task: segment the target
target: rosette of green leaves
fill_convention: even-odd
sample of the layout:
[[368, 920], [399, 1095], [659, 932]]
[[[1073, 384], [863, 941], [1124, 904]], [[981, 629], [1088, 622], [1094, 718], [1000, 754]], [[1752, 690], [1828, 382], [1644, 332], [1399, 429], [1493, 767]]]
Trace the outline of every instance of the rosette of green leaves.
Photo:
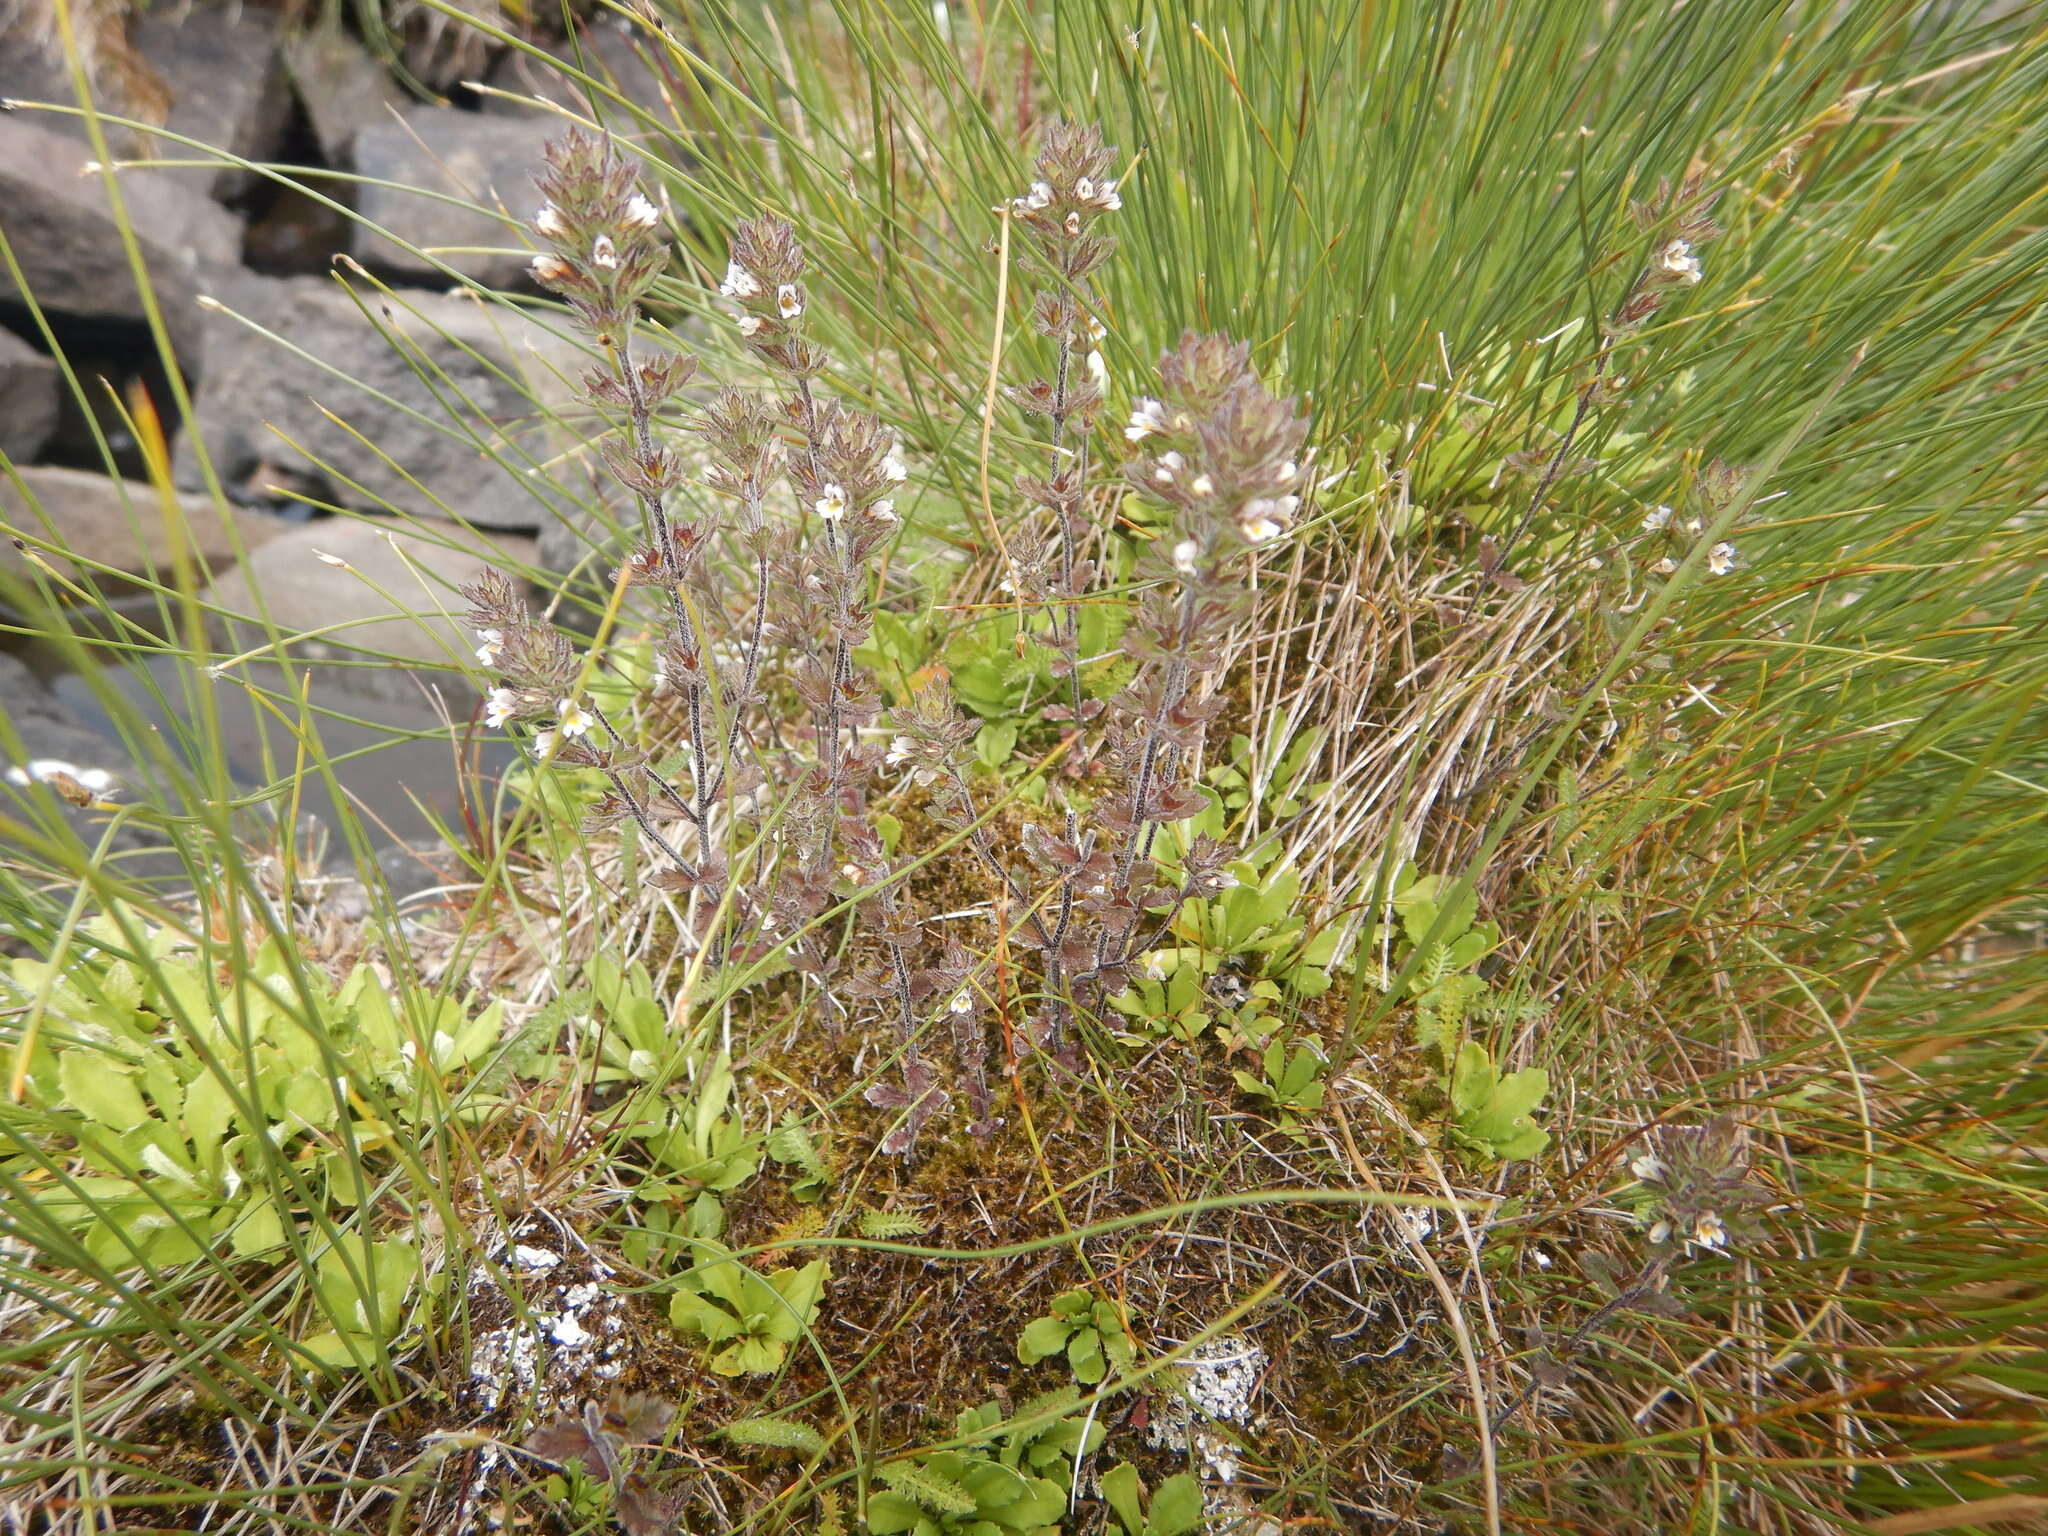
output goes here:
[[1451, 1077], [1452, 1138], [1465, 1148], [1496, 1160], [1515, 1160], [1535, 1157], [1549, 1144], [1549, 1133], [1534, 1123], [1531, 1115], [1548, 1091], [1548, 1073], [1537, 1067], [1500, 1075], [1488, 1051], [1476, 1041], [1466, 1041], [1457, 1053]]
[[[720, 1193], [736, 1188], [757, 1173], [763, 1157], [762, 1137], [749, 1133], [739, 1115], [726, 1113], [732, 1107], [737, 1089], [729, 1060], [721, 1053], [705, 1065], [689, 1101], [679, 1108], [663, 1107], [634, 1123], [634, 1133], [644, 1140], [654, 1164], [686, 1193], [690, 1191]], [[657, 1191], [642, 1191], [651, 1200]]]
[[1073, 1289], [1053, 1299], [1051, 1312], [1029, 1323], [1018, 1339], [1018, 1358], [1027, 1365], [1064, 1353], [1076, 1380], [1090, 1387], [1102, 1381], [1112, 1365], [1121, 1373], [1129, 1371], [1135, 1356], [1135, 1345], [1115, 1304], [1095, 1297], [1085, 1289]]
[[[29, 1085], [37, 1108], [63, 1126], [86, 1169], [50, 1185], [43, 1209], [82, 1235], [88, 1254], [113, 1268], [175, 1266], [223, 1244], [236, 1257], [255, 1258], [280, 1249], [310, 1200], [325, 1208], [354, 1203], [361, 1157], [397, 1134], [386, 1117], [411, 1121], [442, 1102], [438, 1078], [473, 1064], [496, 1044], [503, 1017], [500, 1004], [468, 1017], [459, 1000], [415, 994], [403, 1018], [384, 980], [362, 966], [334, 993], [303, 967], [289, 968], [273, 941], [257, 950], [241, 983], [223, 986], [174, 933], [143, 928], [142, 953], [124, 957], [122, 930], [109, 917], [89, 931], [99, 947], [58, 977], [46, 962], [19, 958], [8, 965], [7, 990], [39, 1010], [39, 1040], [29, 1059]], [[281, 1156], [299, 1170], [289, 1181], [274, 1176]]]
[[767, 1374], [779, 1369], [793, 1344], [802, 1339], [817, 1317], [830, 1269], [825, 1259], [763, 1275], [713, 1244], [699, 1243], [698, 1248], [712, 1255], [684, 1272], [670, 1306], [671, 1321], [681, 1330], [701, 1333], [713, 1349], [710, 1368], [723, 1375]]
[[[1107, 1433], [1103, 1425], [1065, 1416], [1038, 1427], [1003, 1431], [1004, 1414], [996, 1404], [963, 1410], [956, 1419], [956, 1437], [984, 1442], [883, 1465], [876, 1475], [888, 1488], [869, 1497], [865, 1521], [872, 1536], [953, 1536], [1001, 1536], [1014, 1532], [1029, 1536], [1053, 1536], [1066, 1510], [1066, 1487], [1075, 1459], [1097, 1449]], [[1027, 1417], [1054, 1400], [1042, 1399], [1024, 1411]], [[994, 1455], [983, 1447], [1000, 1441]]]
[[1341, 937], [1337, 928], [1312, 929], [1301, 909], [1301, 877], [1293, 863], [1280, 861], [1278, 844], [1268, 843], [1229, 867], [1238, 884], [1211, 897], [1189, 900], [1175, 917], [1172, 932], [1184, 946], [1198, 951], [1205, 969], [1212, 971], [1231, 961], [1301, 997], [1318, 997], [1328, 991]]
[[1320, 1109], [1326, 1089], [1321, 1077], [1329, 1064], [1309, 1045], [1299, 1045], [1290, 1056], [1285, 1041], [1276, 1038], [1267, 1044], [1260, 1061], [1262, 1075], [1255, 1076], [1242, 1070], [1233, 1071], [1234, 1080], [1243, 1092], [1266, 1103], [1283, 1129], [1293, 1129], [1303, 1117]]
[[1151, 1494], [1149, 1500], [1142, 1500], [1143, 1486], [1137, 1468], [1122, 1463], [1101, 1475], [1100, 1490], [1124, 1536], [1182, 1536], [1200, 1528], [1204, 1519], [1203, 1501], [1199, 1484], [1192, 1475], [1182, 1472], [1166, 1478]]

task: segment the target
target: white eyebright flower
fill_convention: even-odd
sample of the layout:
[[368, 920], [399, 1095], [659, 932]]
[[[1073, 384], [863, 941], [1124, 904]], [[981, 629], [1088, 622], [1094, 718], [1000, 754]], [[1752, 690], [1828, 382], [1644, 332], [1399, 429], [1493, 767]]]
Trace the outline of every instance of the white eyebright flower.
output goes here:
[[1125, 429], [1125, 437], [1132, 442], [1138, 442], [1151, 435], [1166, 432], [1168, 424], [1162, 404], [1156, 399], [1149, 397], [1141, 397], [1134, 408], [1129, 423]]
[[493, 666], [504, 645], [504, 636], [501, 629], [492, 627], [477, 630], [476, 634], [482, 643], [475, 649], [479, 665]]
[[486, 701], [485, 723], [492, 728], [500, 728], [514, 718], [518, 708], [518, 695], [509, 687], [500, 687], [492, 690]]
[[738, 328], [742, 336], [750, 338], [756, 335], [761, 329], [764, 322], [761, 317], [750, 314], [745, 314], [738, 317]]
[[948, 1004], [948, 1011], [955, 1015], [964, 1015], [971, 1011], [973, 1004], [973, 999], [967, 991], [963, 990], [955, 995]]
[[540, 233], [552, 239], [561, 239], [567, 235], [567, 227], [558, 210], [551, 202], [543, 206], [533, 220], [534, 228]]
[[829, 482], [821, 488], [821, 494], [814, 503], [815, 510], [821, 518], [829, 522], [838, 520], [843, 517], [847, 509], [846, 493], [838, 484]]
[[557, 711], [558, 717], [557, 728], [562, 735], [575, 737], [585, 735], [596, 721], [575, 699], [563, 699], [558, 702]]
[[1647, 1182], [1661, 1181], [1666, 1171], [1662, 1160], [1653, 1153], [1644, 1153], [1633, 1160], [1630, 1165], [1630, 1171], [1637, 1179]]
[[1199, 545], [1192, 539], [1180, 541], [1174, 548], [1172, 558], [1175, 569], [1185, 575], [1191, 575], [1195, 573], [1200, 552]]
[[616, 269], [618, 262], [616, 250], [610, 236], [600, 234], [593, 243], [591, 258], [593, 265], [606, 270]]
[[778, 286], [776, 297], [778, 313], [786, 320], [796, 318], [803, 313], [804, 307], [802, 296], [796, 284], [786, 283]]
[[623, 217], [625, 223], [632, 227], [651, 229], [659, 222], [660, 214], [656, 206], [642, 194], [635, 193], [628, 202]]
[[881, 468], [884, 477], [898, 483], [905, 481], [908, 474], [907, 467], [901, 458], [893, 451], [884, 458]]
[[728, 269], [719, 288], [720, 295], [733, 299], [748, 299], [759, 295], [762, 290], [761, 283], [753, 274], [735, 262], [729, 262]]
[[1737, 550], [1735, 545], [1725, 540], [1716, 544], [1709, 550], [1708, 567], [1710, 574], [1717, 576], [1727, 575], [1734, 570], [1737, 558]]
[[530, 264], [529, 269], [535, 280], [545, 285], [559, 284], [574, 276], [574, 269], [569, 263], [552, 254], [543, 254], [535, 257]]
[[886, 524], [895, 524], [900, 521], [891, 499], [884, 498], [875, 502], [867, 511], [873, 519]]
[[536, 757], [544, 759], [552, 755], [558, 734], [553, 730], [543, 730], [536, 733], [532, 739], [531, 747]]
[[1703, 269], [1689, 242], [1683, 239], [1674, 239], [1665, 246], [1659, 257], [1658, 264], [1662, 272], [1689, 285], [1695, 285], [1703, 279]]

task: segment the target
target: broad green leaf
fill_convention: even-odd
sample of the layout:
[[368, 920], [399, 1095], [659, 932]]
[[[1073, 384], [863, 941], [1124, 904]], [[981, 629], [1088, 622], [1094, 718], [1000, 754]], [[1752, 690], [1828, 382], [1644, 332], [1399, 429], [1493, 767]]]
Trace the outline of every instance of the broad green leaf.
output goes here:
[[130, 1070], [98, 1053], [80, 1048], [62, 1052], [58, 1059], [58, 1080], [65, 1104], [93, 1121], [120, 1132], [132, 1129], [151, 1117]]
[[1140, 1497], [1142, 1485], [1138, 1470], [1129, 1464], [1122, 1463], [1100, 1475], [1099, 1484], [1100, 1492], [1129, 1536], [1141, 1536], [1144, 1526]]
[[230, 1247], [239, 1257], [252, 1258], [264, 1255], [284, 1246], [286, 1239], [285, 1224], [275, 1200], [267, 1194], [260, 1194], [248, 1200], [230, 1228], [228, 1235]]
[[1100, 1336], [1093, 1327], [1087, 1327], [1074, 1333], [1067, 1344], [1067, 1358], [1076, 1380], [1086, 1385], [1095, 1385], [1105, 1377], [1106, 1367], [1102, 1352]]
[[1167, 1478], [1152, 1495], [1148, 1536], [1182, 1536], [1199, 1528], [1205, 1519], [1200, 1485], [1192, 1475], [1182, 1472]]
[[802, 1337], [815, 1317], [829, 1277], [829, 1265], [825, 1259], [818, 1259], [799, 1268], [784, 1268], [767, 1277], [767, 1283], [780, 1297], [783, 1306], [769, 1309], [768, 1331], [774, 1336], [793, 1342]]
[[1066, 1348], [1067, 1341], [1073, 1330], [1071, 1324], [1057, 1316], [1045, 1316], [1035, 1320], [1026, 1326], [1019, 1338], [1018, 1352], [1021, 1363], [1030, 1364], [1059, 1353]]
[[235, 1124], [235, 1105], [226, 1084], [210, 1070], [203, 1069], [186, 1088], [183, 1112], [184, 1130], [189, 1141], [202, 1157], [216, 1153]]

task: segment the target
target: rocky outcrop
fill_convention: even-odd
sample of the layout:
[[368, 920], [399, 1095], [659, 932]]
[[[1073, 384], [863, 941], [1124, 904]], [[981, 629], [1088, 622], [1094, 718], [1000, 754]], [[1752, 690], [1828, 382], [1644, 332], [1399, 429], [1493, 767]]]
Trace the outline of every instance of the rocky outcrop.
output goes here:
[[[543, 401], [561, 398], [560, 373], [580, 365], [580, 354], [519, 312], [464, 294], [380, 294], [364, 283], [352, 290], [334, 278], [271, 279], [245, 276], [222, 288], [204, 322], [209, 368], [197, 402], [197, 428], [223, 481], [255, 499], [283, 476], [314, 497], [361, 510], [457, 519], [487, 529], [532, 531], [550, 520], [548, 477], [522, 473], [550, 457], [555, 440]], [[188, 441], [179, 457], [179, 483], [191, 489], [202, 483], [194, 448]], [[501, 468], [487, 449], [514, 462]]]
[[[93, 168], [88, 146], [14, 115], [0, 116], [0, 227], [27, 289], [0, 263], [0, 323], [27, 332], [30, 295], [60, 331], [88, 327], [123, 334], [138, 353], [150, 347], [148, 316], [103, 174]], [[194, 375], [204, 369], [196, 299], [202, 271], [239, 263], [239, 223], [212, 200], [179, 192], [170, 180], [121, 174], [116, 177], [121, 208], [133, 233], [172, 345], [184, 371]]]
[[664, 95], [663, 68], [665, 59], [648, 51], [645, 32], [600, 15], [586, 26], [576, 44], [529, 52], [518, 48], [505, 53], [490, 72], [482, 110], [496, 114], [544, 113], [552, 118], [559, 110], [605, 122], [617, 121], [622, 131], [631, 132], [634, 110], [660, 115]]
[[530, 538], [500, 536], [482, 547], [444, 542], [384, 520], [332, 519], [295, 528], [267, 543], [209, 589], [204, 598], [224, 615], [242, 615], [241, 621], [227, 620], [236, 648], [250, 648], [263, 640], [262, 616], [266, 611], [285, 634], [309, 636], [292, 644], [292, 652], [303, 660], [373, 661], [374, 667], [336, 666], [336, 675], [346, 671], [359, 691], [375, 693], [392, 663], [473, 670], [476, 642], [464, 617], [469, 605], [458, 589], [491, 568], [531, 567], [534, 551]]
[[[147, 70], [123, 88], [114, 71], [100, 70], [94, 97], [101, 112], [147, 122], [161, 117], [161, 134], [103, 124], [111, 150], [123, 158], [191, 158], [213, 148], [252, 162], [275, 160], [283, 146], [292, 103], [280, 53], [281, 17], [274, 10], [240, 5], [214, 8], [171, 6], [138, 16], [130, 28], [130, 43]], [[68, 67], [55, 52], [19, 31], [0, 38], [0, 97], [71, 107], [77, 101]], [[255, 174], [225, 163], [204, 184], [206, 193], [222, 201], [248, 196], [261, 182]], [[36, 119], [39, 127], [86, 144], [90, 136], [84, 117], [47, 112]], [[183, 170], [161, 173], [189, 197], [194, 187], [192, 173]]]
[[288, 39], [283, 49], [287, 72], [324, 162], [333, 168], [353, 169], [356, 136], [371, 125], [390, 121], [411, 99], [355, 39], [333, 26], [321, 26]]
[[[398, 121], [372, 122], [357, 135], [353, 153], [358, 172], [365, 177], [358, 208], [365, 223], [355, 229], [355, 253], [366, 265], [413, 279], [445, 277], [442, 264], [491, 287], [522, 285], [532, 254], [522, 225], [540, 201], [533, 184], [546, 142], [561, 130], [555, 122], [535, 118], [491, 116], [432, 106], [409, 107]], [[387, 239], [368, 226], [374, 226], [397, 238]]]
[[[221, 509], [209, 496], [177, 495], [175, 528], [155, 488], [86, 471], [50, 466], [30, 466], [0, 478], [0, 566], [26, 577], [33, 558], [78, 581], [98, 581], [106, 571], [171, 579], [174, 551], [181, 547], [202, 573], [230, 569], [245, 551], [257, 549], [288, 527], [280, 518], [231, 506]], [[67, 549], [79, 560], [65, 559]]]

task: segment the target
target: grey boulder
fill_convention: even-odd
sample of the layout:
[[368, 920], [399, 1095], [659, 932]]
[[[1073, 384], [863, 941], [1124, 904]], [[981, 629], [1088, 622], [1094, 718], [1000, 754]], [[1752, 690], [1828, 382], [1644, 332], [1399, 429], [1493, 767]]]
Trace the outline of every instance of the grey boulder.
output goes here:
[[265, 639], [261, 618], [266, 612], [285, 635], [305, 635], [289, 647], [301, 660], [342, 663], [322, 670], [349, 681], [356, 691], [375, 694], [394, 664], [476, 671], [476, 641], [465, 618], [469, 605], [459, 589], [493, 567], [507, 571], [532, 565], [532, 540], [517, 536], [474, 541], [449, 528], [447, 539], [431, 537], [388, 520], [337, 518], [296, 527], [257, 550], [243, 565], [215, 582], [205, 595], [231, 629], [230, 643], [244, 649]]
[[[516, 116], [496, 116], [431, 106], [407, 108], [399, 121], [372, 122], [358, 133], [354, 146], [355, 169], [364, 178], [357, 206], [365, 224], [355, 228], [355, 254], [366, 264], [412, 280], [445, 275], [444, 266], [487, 286], [508, 287], [522, 283], [533, 253], [521, 224], [540, 202], [533, 180], [542, 167], [542, 148], [558, 130], [551, 122]], [[386, 238], [368, 226], [375, 225], [395, 238]]]
[[[179, 544], [202, 571], [225, 570], [287, 528], [279, 518], [231, 506], [222, 511], [210, 497], [187, 494], [177, 496], [177, 519], [182, 531], [174, 536], [157, 492], [148, 484], [129, 482], [70, 468], [39, 466], [22, 468], [0, 480], [0, 568], [27, 578], [32, 556], [77, 581], [97, 580], [105, 570], [127, 575], [155, 575], [168, 583]], [[64, 557], [67, 550], [92, 564], [79, 566]]]
[[[313, 484], [314, 493], [349, 508], [455, 519], [490, 529], [532, 531], [551, 520], [554, 482], [542, 467], [566, 445], [557, 404], [568, 397], [563, 380], [583, 370], [585, 355], [522, 312], [466, 294], [381, 293], [364, 284], [350, 290], [332, 278], [271, 279], [245, 276], [222, 288], [205, 320], [209, 367], [195, 407], [199, 432], [223, 481], [256, 497], [279, 479]], [[179, 484], [195, 488], [203, 483], [190, 441], [179, 454]]]
[[[0, 225], [27, 288], [26, 294], [7, 265], [0, 264], [0, 310], [24, 311], [30, 294], [57, 324], [73, 320], [140, 329], [148, 320], [102, 175], [91, 167], [88, 147], [12, 115], [0, 116]], [[182, 368], [190, 375], [200, 368], [199, 317], [193, 306], [201, 271], [239, 262], [240, 224], [224, 209], [165, 177], [121, 172], [120, 189], [126, 218], [138, 241], [151, 286]]]
[[[104, 126], [111, 148], [120, 156], [188, 158], [205, 153], [178, 142], [182, 138], [253, 161], [275, 160], [282, 146], [290, 111], [290, 98], [279, 50], [280, 18], [271, 10], [240, 6], [207, 8], [169, 7], [139, 17], [130, 25], [130, 43], [148, 75], [135, 70], [125, 90], [118, 69], [101, 68], [95, 104], [106, 113], [148, 121], [161, 116], [164, 135]], [[54, 49], [33, 39], [21, 24], [0, 39], [0, 96], [70, 107], [76, 100], [66, 64]], [[261, 180], [256, 174], [224, 163], [206, 179], [206, 191], [220, 200], [245, 194]], [[86, 143], [88, 132], [83, 117], [49, 114], [38, 120], [50, 130]]]
[[564, 110], [614, 124], [625, 132], [635, 131], [633, 117], [615, 97], [664, 122], [671, 120], [664, 107], [661, 43], [644, 29], [599, 16], [583, 24], [578, 44], [564, 43], [537, 55], [518, 48], [505, 53], [493, 67], [485, 83], [492, 89], [482, 98], [485, 112], [497, 114], [549, 114]]

